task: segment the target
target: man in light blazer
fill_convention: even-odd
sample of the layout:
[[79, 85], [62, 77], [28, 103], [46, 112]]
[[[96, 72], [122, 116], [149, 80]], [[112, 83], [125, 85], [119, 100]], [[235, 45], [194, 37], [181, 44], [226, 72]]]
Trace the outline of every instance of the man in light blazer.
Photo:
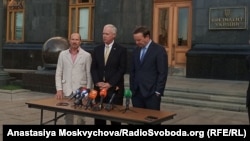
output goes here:
[[[56, 89], [57, 90], [56, 94], [56, 98], [58, 99], [62, 99], [63, 97], [67, 97], [71, 95], [72, 91], [74, 91], [81, 87], [86, 87], [87, 89], [91, 89], [92, 84], [91, 71], [90, 73], [92, 59], [91, 54], [87, 52], [80, 47], [81, 41], [81, 37], [79, 33], [72, 33], [70, 37], [69, 43], [70, 45], [69, 49], [60, 52], [58, 59], [55, 77]], [[66, 114], [65, 119], [65, 123], [68, 124], [74, 124], [74, 116], [69, 114]], [[81, 116], [77, 116], [77, 123], [75, 124], [85, 124], [85, 119]]]
[[[110, 24], [108, 24], [104, 26], [102, 35], [103, 37], [103, 41], [104, 43], [100, 45], [95, 47], [93, 52], [92, 55], [92, 59], [91, 72], [94, 85], [94, 89], [98, 91], [98, 93], [100, 93], [101, 88], [102, 89], [108, 89], [107, 91], [107, 95], [104, 100], [103, 103], [108, 103], [114, 92], [115, 94], [113, 101], [113, 104], [122, 105], [123, 105], [124, 83], [124, 75], [126, 71], [127, 55], [127, 49], [114, 41], [117, 33], [117, 29], [114, 25]], [[95, 125], [105, 125], [107, 121], [96, 118], [95, 121]], [[121, 125], [121, 123], [117, 122], [111, 121], [111, 125]], [[100, 102], [100, 95], [98, 94], [97, 98], [95, 100], [97, 103]], [[109, 51], [109, 55], [107, 55], [107, 59], [105, 63], [105, 54], [108, 50]]]
[[150, 36], [150, 32], [145, 26], [141, 26], [134, 29], [133, 35], [135, 42], [137, 46], [134, 51], [132, 57], [131, 64], [130, 79], [129, 77], [130, 84], [130, 88], [132, 92], [132, 103], [134, 107], [144, 108], [147, 109], [160, 110], [161, 98], [163, 95], [167, 79], [168, 71], [168, 59], [166, 51], [163, 47], [159, 45], [152, 41]]

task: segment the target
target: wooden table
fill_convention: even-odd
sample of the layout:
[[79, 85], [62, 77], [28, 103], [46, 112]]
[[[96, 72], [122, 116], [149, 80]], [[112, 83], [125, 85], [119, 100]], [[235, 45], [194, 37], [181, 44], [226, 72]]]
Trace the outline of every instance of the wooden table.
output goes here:
[[[176, 114], [172, 112], [162, 111], [153, 110], [140, 108], [128, 107], [130, 108], [125, 108], [125, 106], [116, 105], [114, 106], [115, 108], [110, 111], [103, 109], [99, 111], [93, 111], [91, 108], [85, 109], [85, 107], [75, 107], [73, 103], [73, 101], [69, 101], [68, 99], [58, 100], [53, 97], [51, 98], [42, 99], [26, 102], [29, 108], [36, 108], [41, 110], [40, 124], [46, 124], [54, 121], [55, 126], [57, 121], [57, 120], [62, 117], [66, 114], [71, 114], [90, 117], [95, 118], [114, 121], [131, 124], [150, 124], [152, 125], [161, 123], [168, 120], [173, 119]], [[50, 121], [43, 122], [43, 110], [54, 111], [55, 115], [53, 119], [49, 120]], [[147, 119], [148, 116], [152, 116], [157, 118], [155, 119]], [[60, 103], [66, 103], [66, 105], [62, 106], [64, 105], [58, 106], [57, 104]], [[59, 116], [58, 113], [62, 113]]]

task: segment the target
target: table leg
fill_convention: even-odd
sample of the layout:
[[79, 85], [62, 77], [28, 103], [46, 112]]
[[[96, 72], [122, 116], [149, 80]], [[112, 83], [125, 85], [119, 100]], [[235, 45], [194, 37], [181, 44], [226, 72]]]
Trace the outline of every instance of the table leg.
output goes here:
[[56, 125], [57, 121], [57, 112], [55, 112], [55, 118], [54, 116], [55, 121], [54, 119], [54, 125]]
[[43, 123], [43, 109], [41, 109], [40, 120], [40, 125], [44, 124]]

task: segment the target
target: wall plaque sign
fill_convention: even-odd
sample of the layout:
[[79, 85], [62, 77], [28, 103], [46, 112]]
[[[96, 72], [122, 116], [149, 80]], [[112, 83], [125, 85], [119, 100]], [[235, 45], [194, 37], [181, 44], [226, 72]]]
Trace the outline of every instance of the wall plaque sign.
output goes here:
[[246, 7], [221, 7], [219, 8], [210, 8], [209, 11], [209, 29], [211, 30], [230, 29], [247, 29], [247, 11]]

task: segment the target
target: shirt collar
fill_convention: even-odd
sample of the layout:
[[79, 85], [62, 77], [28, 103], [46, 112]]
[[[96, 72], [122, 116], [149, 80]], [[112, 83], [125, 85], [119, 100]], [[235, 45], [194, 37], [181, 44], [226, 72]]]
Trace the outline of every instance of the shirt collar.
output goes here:
[[152, 41], [151, 39], [145, 47], [147, 49], [151, 43]]
[[[77, 48], [77, 53], [79, 53], [80, 49], [80, 47]], [[69, 48], [69, 52], [71, 53], [71, 48]]]
[[106, 47], [108, 45], [110, 48], [111, 49], [114, 43], [114, 41], [113, 41], [109, 44], [105, 44]]

